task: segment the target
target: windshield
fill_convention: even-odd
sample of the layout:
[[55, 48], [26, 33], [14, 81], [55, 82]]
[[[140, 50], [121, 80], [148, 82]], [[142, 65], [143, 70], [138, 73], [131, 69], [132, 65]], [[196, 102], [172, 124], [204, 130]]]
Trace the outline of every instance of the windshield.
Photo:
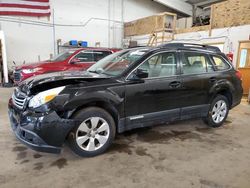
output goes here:
[[75, 51], [73, 50], [69, 50], [71, 51], [65, 51], [60, 53], [50, 60], [53, 62], [63, 61], [70, 57], [74, 52], [75, 54]]
[[119, 75], [132, 64], [137, 60], [143, 56], [143, 54], [144, 54], [149, 51], [148, 47], [147, 49], [143, 48], [145, 49], [136, 49], [124, 50], [117, 52], [102, 59], [88, 69], [89, 72], [94, 72], [100, 74], [104, 74], [112, 76], [117, 76]]

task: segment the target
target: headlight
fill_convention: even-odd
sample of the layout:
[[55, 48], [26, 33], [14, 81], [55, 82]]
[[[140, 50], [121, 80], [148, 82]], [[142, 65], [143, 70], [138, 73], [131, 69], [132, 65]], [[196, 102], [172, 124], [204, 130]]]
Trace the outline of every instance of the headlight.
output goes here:
[[65, 87], [66, 86], [61, 86], [63, 87], [59, 87], [44, 91], [40, 93], [39, 93], [30, 99], [29, 103], [29, 107], [32, 108], [36, 108], [54, 99]]
[[34, 73], [39, 71], [40, 70], [42, 69], [40, 68], [35, 68], [33, 69], [22, 69], [22, 72], [26, 74]]

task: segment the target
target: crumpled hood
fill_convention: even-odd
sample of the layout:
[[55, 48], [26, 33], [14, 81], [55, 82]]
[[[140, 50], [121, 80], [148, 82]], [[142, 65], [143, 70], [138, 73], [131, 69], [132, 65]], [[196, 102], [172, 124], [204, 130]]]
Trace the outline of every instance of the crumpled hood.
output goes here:
[[22, 91], [28, 94], [31, 93], [35, 93], [43, 91], [52, 88], [69, 85], [96, 81], [105, 79], [110, 78], [106, 76], [101, 74], [92, 73], [85, 71], [65, 71], [63, 72], [56, 72], [45, 74], [38, 75], [33, 77], [31, 77], [23, 81], [19, 86]]

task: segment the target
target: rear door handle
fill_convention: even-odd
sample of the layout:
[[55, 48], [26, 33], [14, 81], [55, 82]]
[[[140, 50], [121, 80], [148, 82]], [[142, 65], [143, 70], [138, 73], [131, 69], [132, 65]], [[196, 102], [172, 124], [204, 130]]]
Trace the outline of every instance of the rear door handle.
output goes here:
[[217, 81], [216, 77], [211, 77], [210, 79], [209, 77], [209, 82], [212, 83], [216, 82]]
[[181, 82], [177, 81], [174, 81], [170, 83], [169, 86], [171, 88], [179, 88], [181, 86]]

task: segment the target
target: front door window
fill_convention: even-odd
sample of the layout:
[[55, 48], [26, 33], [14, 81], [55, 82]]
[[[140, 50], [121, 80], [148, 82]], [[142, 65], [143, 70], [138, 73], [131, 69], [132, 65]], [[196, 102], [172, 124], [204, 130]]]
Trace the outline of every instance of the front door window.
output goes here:
[[86, 51], [78, 53], [75, 57], [75, 59], [78, 59], [79, 61], [79, 63], [90, 62], [94, 62], [94, 59], [93, 52], [89, 51]]
[[165, 77], [172, 76], [176, 75], [177, 65], [175, 54], [171, 52], [164, 52], [166, 53], [161, 53], [153, 56], [146, 61], [141, 65], [138, 68], [148, 72], [149, 78]]

